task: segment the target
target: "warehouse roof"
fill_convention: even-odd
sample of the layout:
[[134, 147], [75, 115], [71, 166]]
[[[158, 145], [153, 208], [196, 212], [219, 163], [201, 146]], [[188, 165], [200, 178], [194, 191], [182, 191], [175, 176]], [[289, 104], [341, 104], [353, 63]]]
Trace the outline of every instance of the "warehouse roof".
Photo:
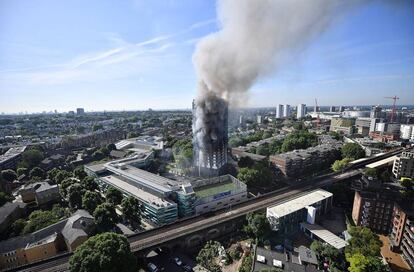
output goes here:
[[318, 189], [307, 194], [299, 197], [274, 206], [268, 207], [267, 209], [268, 215], [269, 213], [273, 216], [282, 217], [292, 213], [300, 210], [308, 206], [310, 206], [318, 202], [328, 198], [332, 196], [333, 194], [322, 189]]
[[348, 245], [348, 243], [343, 239], [339, 237], [333, 233], [316, 224], [301, 223], [301, 227], [306, 229], [310, 231], [312, 234], [316, 236], [323, 241], [336, 248], [337, 249], [341, 249]]

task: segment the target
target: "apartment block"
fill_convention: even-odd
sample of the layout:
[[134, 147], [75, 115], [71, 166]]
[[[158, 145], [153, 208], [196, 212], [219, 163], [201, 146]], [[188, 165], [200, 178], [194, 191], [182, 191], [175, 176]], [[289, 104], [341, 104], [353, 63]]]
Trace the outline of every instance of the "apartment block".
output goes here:
[[392, 221], [394, 208], [394, 204], [395, 196], [387, 193], [374, 192], [366, 191], [356, 191], [355, 193], [352, 214], [352, 218], [357, 226], [367, 227], [378, 233], [382, 233], [387, 234], [391, 232], [392, 228]]
[[394, 160], [393, 169], [392, 171], [395, 178], [400, 179], [401, 177], [414, 178], [414, 152], [401, 152], [403, 153]]
[[269, 161], [276, 165], [285, 176], [290, 177], [299, 177], [312, 172], [315, 171], [321, 170], [332, 163], [339, 158], [340, 154], [340, 149], [341, 145], [337, 142], [335, 143], [327, 144], [323, 144], [303, 150], [295, 150], [290, 152], [284, 153], [269, 157]]
[[330, 131], [332, 131], [345, 134], [346, 135], [350, 135], [354, 133], [355, 119], [356, 118], [354, 118], [333, 117], [332, 116], [331, 122]]

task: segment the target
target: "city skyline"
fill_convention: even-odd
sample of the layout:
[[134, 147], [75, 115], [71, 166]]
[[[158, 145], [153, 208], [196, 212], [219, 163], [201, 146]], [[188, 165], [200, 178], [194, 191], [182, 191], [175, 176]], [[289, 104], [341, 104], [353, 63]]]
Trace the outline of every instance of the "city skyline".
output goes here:
[[[3, 1], [0, 5], [0, 38], [0, 95], [5, 98], [0, 101], [0, 112], [11, 113], [53, 111], [67, 111], [82, 107], [89, 111], [111, 111], [157, 109], [190, 109], [192, 100], [196, 94], [196, 78], [191, 59], [197, 40], [220, 29], [214, 3], [202, 1], [162, 1], [154, 3], [147, 1], [106, 2], [102, 4], [95, 1], [85, 3], [77, 1], [54, 3], [50, 1]], [[250, 99], [242, 106], [247, 107], [274, 107], [278, 104], [303, 104], [313, 105], [315, 96], [321, 105], [390, 105], [389, 101], [383, 97], [396, 95], [402, 98], [397, 102], [402, 105], [414, 104], [412, 89], [414, 80], [412, 52], [414, 48], [414, 6], [403, 0], [403, 7], [373, 2], [364, 5], [338, 19], [329, 29], [298, 53], [289, 56], [277, 71], [256, 83], [249, 92]], [[24, 22], [18, 18], [25, 18]]]

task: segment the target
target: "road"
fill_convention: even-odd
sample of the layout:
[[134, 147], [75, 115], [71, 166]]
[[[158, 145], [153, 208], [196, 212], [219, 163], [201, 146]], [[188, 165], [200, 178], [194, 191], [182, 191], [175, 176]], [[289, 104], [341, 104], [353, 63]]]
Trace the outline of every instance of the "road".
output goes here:
[[[207, 217], [202, 215], [168, 225], [131, 236], [128, 239], [133, 252], [139, 251], [184, 236], [242, 216], [254, 211], [263, 210], [270, 206], [278, 204], [290, 199], [295, 198], [312, 190], [340, 181], [347, 179], [360, 174], [362, 170], [354, 169], [350, 169], [342, 174], [329, 174], [306, 181], [296, 185], [292, 185], [249, 200], [243, 203], [234, 206], [229, 210], [220, 210]], [[33, 264], [24, 269], [19, 270], [15, 269], [9, 271], [40, 272], [59, 272], [68, 270], [68, 263], [69, 256], [65, 256], [50, 261], [46, 260], [37, 264]], [[358, 168], [370, 163], [392, 156], [400, 152], [394, 151], [381, 156], [369, 159], [353, 168]]]

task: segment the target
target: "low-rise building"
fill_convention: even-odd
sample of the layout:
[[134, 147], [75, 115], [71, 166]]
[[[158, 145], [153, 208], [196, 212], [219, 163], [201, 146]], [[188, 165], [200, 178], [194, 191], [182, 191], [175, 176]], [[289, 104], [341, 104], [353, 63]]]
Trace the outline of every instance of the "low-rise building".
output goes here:
[[394, 159], [393, 169], [392, 171], [395, 178], [400, 179], [401, 177], [414, 178], [414, 152], [402, 152], [401, 156], [397, 156], [395, 160]]
[[330, 210], [332, 206], [332, 202], [333, 194], [322, 189], [318, 189], [291, 200], [285, 202], [274, 206], [268, 207], [266, 213], [267, 218], [273, 231], [283, 234], [291, 233], [300, 229], [300, 223], [307, 222], [311, 224], [315, 223], [317, 217], [324, 214]]
[[336, 160], [340, 157], [340, 150], [341, 144], [338, 142], [334, 143], [328, 144], [323, 144], [303, 150], [297, 150], [272, 156], [269, 156], [269, 161], [279, 168], [284, 175], [288, 177], [298, 177], [314, 172], [322, 170], [328, 167]]
[[409, 219], [408, 217], [405, 223], [403, 237], [401, 246], [402, 254], [403, 257], [414, 271], [414, 218], [410, 217]]
[[286, 251], [281, 252], [263, 248], [264, 247], [256, 247], [255, 252], [254, 261], [252, 271], [256, 272], [269, 271], [274, 271], [271, 269], [280, 269], [277, 271], [298, 272], [318, 272], [318, 263], [316, 255], [312, 250], [303, 246], [298, 247], [300, 248], [294, 248], [294, 250], [290, 252]]
[[59, 186], [55, 184], [51, 185], [46, 181], [38, 182], [26, 185], [23, 186], [19, 191], [23, 202], [27, 203], [36, 202], [38, 206], [40, 206], [51, 203], [57, 202], [61, 200], [61, 196], [59, 192]]
[[345, 134], [346, 135], [350, 135], [354, 133], [355, 122], [355, 118], [334, 117], [333, 117], [331, 120], [330, 132], [331, 131], [332, 131]]
[[16, 168], [17, 164], [20, 162], [22, 154], [26, 149], [26, 146], [22, 146], [18, 147], [13, 147], [7, 150], [4, 154], [0, 155], [0, 170], [7, 169], [12, 169]]
[[387, 234], [391, 232], [392, 226], [392, 220], [394, 205], [395, 197], [392, 193], [375, 191], [376, 192], [366, 191], [356, 191], [355, 193], [352, 214], [352, 218], [356, 226], [360, 226], [367, 227], [378, 233], [382, 233]]
[[72, 252], [81, 244], [88, 239], [88, 236], [93, 232], [94, 226], [94, 218], [86, 210], [78, 210], [70, 217], [33, 233], [19, 236], [0, 242], [0, 269], [3, 270], [13, 268], [50, 258], [64, 252]]
[[26, 215], [26, 205], [25, 203], [17, 202], [7, 202], [2, 206], [0, 208], [0, 232], [2, 233], [7, 230], [14, 221]]
[[109, 186], [114, 187], [121, 191], [123, 194], [135, 197], [142, 203], [142, 214], [145, 219], [158, 226], [173, 223], [179, 218], [208, 212], [227, 207], [241, 202], [247, 199], [247, 190], [246, 185], [230, 175], [221, 176], [214, 178], [201, 180], [184, 178], [174, 179], [168, 178], [140, 169], [140, 167], [144, 167], [151, 159], [147, 157], [141, 158], [126, 158], [98, 165], [86, 166], [85, 171], [90, 175], [95, 177], [104, 190]]

